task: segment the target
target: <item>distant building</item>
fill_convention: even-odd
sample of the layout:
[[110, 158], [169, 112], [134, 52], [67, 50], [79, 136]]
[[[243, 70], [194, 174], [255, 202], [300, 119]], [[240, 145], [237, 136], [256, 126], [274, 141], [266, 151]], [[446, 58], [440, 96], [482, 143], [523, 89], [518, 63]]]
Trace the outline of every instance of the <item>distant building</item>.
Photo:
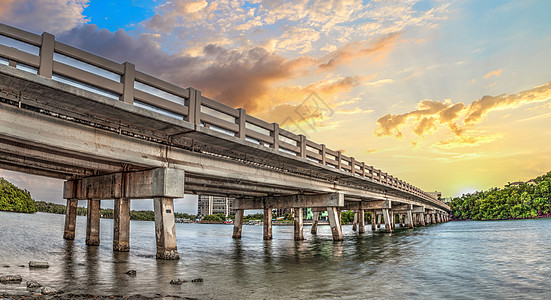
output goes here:
[[235, 215], [235, 209], [233, 208], [234, 200], [233, 198], [222, 197], [212, 196], [200, 195], [198, 201], [198, 216], [205, 216], [220, 213], [224, 214], [226, 216]]
[[433, 192], [428, 192], [428, 194], [436, 198], [437, 199], [441, 199], [442, 197], [442, 193], [437, 191]]

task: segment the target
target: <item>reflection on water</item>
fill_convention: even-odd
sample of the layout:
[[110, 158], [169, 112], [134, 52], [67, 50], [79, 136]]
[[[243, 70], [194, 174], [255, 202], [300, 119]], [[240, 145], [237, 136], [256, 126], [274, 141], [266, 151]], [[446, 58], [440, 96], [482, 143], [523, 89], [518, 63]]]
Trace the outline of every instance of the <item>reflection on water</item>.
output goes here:
[[[29, 215], [0, 212], [0, 266], [9, 265], [9, 268], [0, 268], [0, 274], [20, 274], [25, 280], [32, 280], [73, 293], [105, 295], [174, 295], [204, 299], [260, 299], [291, 298], [296, 299], [333, 298], [356, 299], [362, 297], [443, 299], [518, 298], [543, 299], [547, 290], [547, 282], [551, 275], [551, 223], [550, 219], [518, 221], [486, 222], [454, 222], [410, 230], [400, 230], [392, 234], [367, 232], [361, 235], [352, 231], [350, 226], [344, 226], [345, 241], [332, 242], [329, 226], [319, 226], [318, 235], [311, 235], [307, 227], [304, 232], [305, 240], [294, 242], [292, 227], [273, 226], [274, 240], [262, 240], [262, 226], [244, 226], [242, 240], [232, 240], [232, 226], [220, 225], [177, 224], [178, 247], [181, 258], [178, 262], [155, 260], [155, 245], [154, 222], [131, 222], [131, 253], [112, 252], [112, 220], [101, 220], [101, 245], [97, 247], [85, 246], [85, 218], [77, 217], [77, 238], [73, 241], [62, 240], [64, 216], [40, 213]], [[0, 293], [26, 293], [25, 284], [0, 285]], [[30, 269], [26, 266], [30, 260], [49, 261], [50, 269]], [[185, 283], [181, 286], [168, 284], [173, 279], [189, 280], [201, 277], [204, 283]], [[126, 275], [127, 270], [137, 270], [137, 276]]]

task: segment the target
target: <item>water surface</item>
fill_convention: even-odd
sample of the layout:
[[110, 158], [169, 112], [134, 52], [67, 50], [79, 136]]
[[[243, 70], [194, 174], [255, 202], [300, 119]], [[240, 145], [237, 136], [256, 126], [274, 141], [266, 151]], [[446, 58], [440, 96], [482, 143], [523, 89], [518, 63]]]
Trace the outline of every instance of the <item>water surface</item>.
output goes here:
[[[101, 219], [101, 244], [98, 248], [85, 246], [85, 217], [78, 217], [75, 241], [62, 240], [64, 216], [42, 213], [30, 215], [0, 212], [0, 275], [19, 274], [26, 280], [35, 280], [45, 285], [61, 289], [66, 292], [102, 295], [174, 295], [204, 299], [296, 299], [331, 298], [350, 299], [365, 298], [444, 299], [545, 299], [551, 274], [551, 219], [489, 222], [450, 222], [421, 228], [400, 230], [391, 234], [368, 231], [361, 235], [352, 231], [350, 226], [343, 226], [345, 241], [332, 242], [329, 226], [319, 226], [317, 237], [310, 234], [308, 225], [304, 230], [305, 241], [294, 242], [292, 227], [274, 226], [272, 242], [262, 240], [262, 226], [244, 226], [242, 240], [232, 240], [232, 226], [224, 225], [176, 224], [179, 254], [182, 258], [178, 261], [155, 260], [154, 222], [131, 221], [131, 251], [127, 253], [112, 252], [112, 220]], [[24, 293], [27, 287], [23, 284], [0, 284], [0, 294]], [[29, 260], [49, 261], [51, 267], [47, 269], [28, 269]], [[203, 277], [204, 283], [185, 283], [179, 286], [169, 284], [170, 280], [178, 278], [188, 280]], [[137, 276], [128, 276], [125, 272], [132, 269], [137, 271]]]

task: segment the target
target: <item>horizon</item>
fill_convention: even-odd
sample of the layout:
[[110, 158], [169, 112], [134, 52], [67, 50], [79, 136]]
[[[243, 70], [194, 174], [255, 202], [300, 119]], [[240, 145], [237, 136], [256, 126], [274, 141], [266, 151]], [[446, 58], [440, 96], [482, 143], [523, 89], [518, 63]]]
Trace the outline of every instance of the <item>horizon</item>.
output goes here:
[[[335, 2], [331, 8], [315, 3], [236, 2], [235, 6], [215, 2], [118, 1], [114, 3], [79, 1], [68, 2], [51, 0], [38, 3], [33, 1], [6, 1], [0, 10], [0, 22], [37, 33], [52, 31], [60, 41], [117, 61], [132, 61], [139, 69], [185, 87], [190, 86], [200, 89], [205, 95], [232, 107], [242, 107], [259, 118], [305, 134], [310, 139], [344, 151], [347, 155], [386, 171], [429, 192], [440, 191], [445, 198], [459, 196], [463, 193], [502, 187], [509, 182], [526, 181], [547, 173], [551, 168], [547, 160], [551, 131], [547, 125], [551, 116], [550, 37], [551, 21], [547, 18], [551, 9], [550, 2], [477, 1], [412, 1], [405, 3], [353, 2]], [[29, 191], [40, 200], [62, 204], [62, 181], [0, 169], [0, 176]], [[197, 210], [196, 195], [174, 201], [182, 209]], [[308, 102], [313, 91], [322, 102]]]

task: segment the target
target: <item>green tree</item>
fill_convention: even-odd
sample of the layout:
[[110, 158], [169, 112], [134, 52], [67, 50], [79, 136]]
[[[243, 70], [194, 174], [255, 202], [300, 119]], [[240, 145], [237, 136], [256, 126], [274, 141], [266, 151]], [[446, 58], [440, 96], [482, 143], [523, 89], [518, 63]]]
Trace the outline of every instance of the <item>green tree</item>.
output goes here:
[[0, 210], [5, 211], [17, 212], [24, 213], [35, 213], [37, 210], [35, 202], [31, 197], [30, 192], [26, 190], [22, 190], [3, 178], [0, 177]]

